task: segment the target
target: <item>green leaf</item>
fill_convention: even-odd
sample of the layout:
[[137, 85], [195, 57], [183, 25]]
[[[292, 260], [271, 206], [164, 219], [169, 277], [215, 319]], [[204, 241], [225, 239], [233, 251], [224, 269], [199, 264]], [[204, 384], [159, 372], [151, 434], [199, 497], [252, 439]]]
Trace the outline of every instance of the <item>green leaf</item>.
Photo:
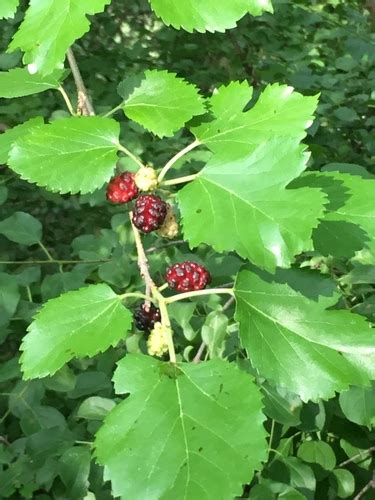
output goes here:
[[90, 448], [81, 446], [75, 446], [65, 451], [59, 459], [58, 471], [62, 481], [67, 489], [67, 497], [70, 498], [81, 499], [86, 495], [89, 484], [89, 478], [91, 458]]
[[188, 83], [184, 80], [173, 73], [155, 70], [145, 72], [145, 77], [141, 82], [128, 97], [124, 104], [124, 111], [127, 116], [160, 137], [171, 136], [195, 115], [203, 114], [205, 111], [203, 100], [199, 95], [196, 87]]
[[115, 345], [122, 339], [126, 338], [126, 334], [131, 326], [132, 317], [130, 312], [122, 306], [121, 299], [106, 284], [98, 284], [67, 293], [46, 303], [28, 329], [28, 334], [24, 337], [21, 347], [23, 353], [21, 357], [21, 365], [25, 379], [40, 377], [53, 374], [69, 361], [75, 357], [81, 358], [87, 356], [91, 357]]
[[228, 318], [225, 314], [215, 310], [209, 313], [201, 330], [202, 340], [206, 343], [210, 359], [222, 358], [225, 348], [225, 339], [227, 335], [228, 324], [229, 322]]
[[0, 272], [0, 327], [4, 327], [12, 317], [16, 310], [20, 297], [20, 295], [17, 282], [13, 275], [8, 274]]
[[73, 271], [67, 272], [59, 273], [48, 275], [43, 279], [41, 286], [41, 294], [44, 301], [54, 298], [64, 293], [72, 290], [76, 290], [84, 286], [85, 280], [87, 277], [87, 270], [81, 270], [74, 269]]
[[130, 397], [123, 401], [109, 414], [97, 435], [95, 444], [98, 461], [105, 466], [106, 478], [112, 480], [113, 496], [123, 496], [127, 498], [189, 499], [196, 498], [233, 498], [242, 493], [242, 484], [249, 482], [254, 471], [266, 457], [265, 431], [262, 425], [264, 417], [261, 411], [261, 395], [249, 376], [233, 365], [219, 359], [197, 364], [179, 364], [175, 366], [145, 356], [132, 354], [120, 361], [114, 378], [116, 391], [122, 393], [130, 393]]
[[334, 487], [338, 497], [341, 498], [347, 498], [352, 496], [354, 492], [355, 488], [355, 479], [353, 475], [350, 471], [343, 469], [335, 469], [332, 473], [330, 480], [331, 483]]
[[76, 382], [76, 377], [73, 371], [69, 367], [68, 365], [64, 365], [61, 369], [56, 372], [53, 376], [45, 378], [43, 381], [46, 388], [52, 391], [59, 392], [69, 392], [73, 390], [75, 386]]
[[326, 207], [327, 212], [321, 224], [314, 235], [314, 247], [324, 255], [344, 256], [351, 257], [356, 250], [360, 250], [370, 242], [375, 237], [375, 209], [372, 199], [375, 187], [375, 179], [364, 179], [360, 176], [336, 172], [310, 173], [300, 178], [294, 184], [300, 186], [307, 186], [321, 189], [328, 195], [330, 202]]
[[12, 216], [0, 222], [0, 233], [12, 241], [20, 244], [31, 245], [38, 243], [42, 238], [42, 225], [36, 218], [29, 214], [24, 212], [15, 212]]
[[340, 394], [339, 400], [341, 409], [348, 420], [359, 425], [367, 426], [370, 429], [375, 426], [375, 383], [373, 380], [371, 388], [354, 387], [350, 387], [350, 389]]
[[66, 427], [66, 421], [63, 415], [54, 407], [37, 405], [29, 408], [22, 414], [20, 423], [23, 433], [27, 435], [33, 434], [43, 429], [50, 429], [56, 427]]
[[320, 465], [324, 470], [331, 470], [335, 467], [336, 463], [336, 458], [334, 453], [331, 447], [326, 443], [322, 441], [304, 441], [299, 448], [297, 454], [300, 459], [308, 463], [312, 463]]
[[55, 192], [66, 193], [86, 193], [91, 192], [100, 187], [109, 180], [115, 168], [117, 159], [117, 148], [119, 133], [119, 124], [115, 121], [107, 118], [97, 117], [78, 117], [58, 120], [50, 124], [41, 126], [31, 130], [31, 133], [16, 140], [9, 156], [9, 166], [24, 179]]
[[179, 0], [178, 4], [175, 0], [149, 0], [152, 8], [165, 24], [170, 25], [177, 29], [182, 28], [189, 32], [196, 30], [201, 33], [207, 31], [214, 32], [216, 31], [223, 32], [227, 29], [234, 28], [238, 20], [248, 13], [256, 16], [260, 15], [264, 12], [273, 12], [271, 0], [238, 0], [227, 3], [219, 3], [214, 0]]
[[76, 383], [74, 389], [67, 396], [72, 399], [76, 399], [93, 394], [98, 394], [102, 392], [109, 393], [112, 389], [112, 385], [109, 377], [105, 373], [91, 370], [79, 374], [76, 379]]
[[[248, 101], [252, 95], [252, 88], [245, 83], [232, 82], [228, 87], [220, 87], [213, 96], [210, 103], [211, 107], [212, 121], [191, 129], [199, 141], [208, 146], [210, 150], [228, 160], [244, 157], [256, 149], [258, 145], [263, 144], [267, 141], [279, 138], [283, 141], [293, 138], [299, 141], [306, 135], [305, 129], [312, 124], [313, 114], [317, 106], [317, 96], [307, 97], [293, 91], [292, 87], [276, 84], [267, 86], [260, 96], [255, 105], [248, 111], [244, 112], [245, 100], [245, 86], [248, 86]], [[294, 170], [294, 164], [289, 169]], [[285, 176], [288, 177], [288, 169]], [[238, 94], [241, 87], [240, 96]]]
[[300, 415], [302, 403], [299, 397], [281, 388], [275, 388], [266, 382], [263, 382], [261, 387], [264, 395], [263, 401], [265, 406], [264, 413], [269, 417], [284, 425], [293, 426], [297, 426], [300, 422]]
[[298, 458], [291, 456], [284, 458], [283, 463], [288, 467], [290, 475], [290, 483], [292, 487], [300, 489], [305, 489], [310, 491], [315, 492], [316, 486], [316, 482], [314, 474], [311, 468], [302, 462]]
[[42, 76], [39, 74], [30, 74], [26, 68], [17, 68], [4, 72], [0, 72], [0, 98], [12, 98], [31, 95], [39, 93], [49, 89], [56, 89], [59, 85], [59, 81], [61, 81], [64, 73], [64, 70], [56, 70], [48, 76]]
[[182, 189], [177, 195], [183, 219], [184, 235], [192, 248], [202, 243], [210, 244], [217, 252], [235, 251], [242, 257], [250, 260], [260, 267], [272, 271], [277, 267], [289, 267], [297, 254], [312, 249], [311, 233], [318, 224], [318, 219], [323, 213], [324, 196], [319, 190], [309, 189], [286, 189], [287, 185], [305, 169], [307, 158], [301, 147], [296, 144], [296, 140], [284, 138], [282, 142], [278, 139], [262, 143], [251, 153], [237, 160], [227, 159], [221, 154], [214, 155], [212, 159], [195, 180]]
[[9, 51], [20, 49], [25, 52], [23, 60], [25, 64], [29, 64], [33, 73], [40, 73], [44, 75], [51, 73], [64, 62], [66, 53], [69, 47], [89, 30], [90, 24], [87, 18], [88, 14], [92, 15], [103, 11], [105, 7], [111, 0], [90, 0], [90, 2], [71, 2], [71, 0], [44, 0], [41, 4], [40, 0], [31, 0], [24, 19], [9, 46]]
[[77, 417], [89, 420], [101, 420], [116, 406], [115, 402], [111, 399], [95, 396], [88, 398], [84, 400], [78, 409], [77, 413]]
[[344, 439], [340, 439], [340, 446], [344, 451], [347, 456], [351, 459], [352, 463], [361, 468], [365, 470], [370, 470], [372, 462], [372, 452], [368, 449], [366, 439], [360, 447], [355, 446]]
[[354, 109], [343, 106], [334, 111], [334, 115], [340, 120], [344, 121], [345, 122], [352, 122], [359, 119], [360, 118], [359, 116]]
[[15, 14], [18, 7], [19, 1], [20, 0], [3, 0], [1, 1], [0, 10], [0, 19], [11, 18], [13, 18]]
[[13, 388], [8, 400], [9, 410], [12, 414], [18, 418], [21, 418], [23, 414], [30, 411], [30, 407], [34, 408], [40, 405], [45, 392], [42, 382], [38, 380], [29, 382], [26, 382], [21, 380]]
[[44, 118], [38, 117], [30, 119], [22, 124], [7, 130], [4, 133], [0, 134], [0, 163], [6, 164], [8, 161], [8, 156], [10, 151], [13, 144], [19, 137], [24, 136], [29, 134], [33, 128], [44, 124], [43, 119]]
[[[0, 184], [0, 205], [4, 204], [8, 197], [8, 189], [5, 187], [7, 186], [1, 186]], [[0, 141], [1, 139], [1, 134], [0, 136]], [[1, 148], [1, 144], [0, 146]], [[1, 159], [0, 161], [1, 163]]]
[[198, 332], [197, 328], [193, 328], [191, 324], [197, 304], [193, 302], [177, 302], [170, 305], [168, 309], [171, 319], [177, 322], [177, 323], [181, 328], [186, 339], [192, 341], [196, 336]]
[[[307, 271], [297, 270], [279, 271], [273, 276], [244, 269], [240, 272], [235, 285], [235, 293], [237, 301], [236, 317], [240, 324], [240, 334], [242, 343], [247, 351], [253, 366], [265, 377], [299, 395], [303, 401], [332, 397], [336, 391], [343, 390], [351, 384], [363, 385], [369, 382], [367, 377], [341, 353], [375, 353], [375, 332], [364, 318], [344, 310], [326, 310], [338, 301], [339, 295], [329, 290], [330, 281]], [[311, 291], [317, 291], [317, 296], [313, 296]]]

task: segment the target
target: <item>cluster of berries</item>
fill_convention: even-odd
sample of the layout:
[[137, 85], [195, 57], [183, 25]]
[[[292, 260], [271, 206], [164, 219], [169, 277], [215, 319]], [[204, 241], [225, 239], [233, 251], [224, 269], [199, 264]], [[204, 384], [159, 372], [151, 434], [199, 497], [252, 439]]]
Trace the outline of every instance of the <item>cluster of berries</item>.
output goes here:
[[172, 210], [170, 206], [158, 196], [154, 194], [140, 194], [140, 191], [151, 191], [157, 188], [157, 178], [155, 170], [150, 167], [143, 167], [135, 174], [127, 171], [113, 178], [109, 183], [107, 189], [107, 199], [111, 202], [117, 204], [122, 204], [127, 203], [135, 199], [132, 221], [135, 227], [144, 233], [149, 233], [153, 231], [159, 230], [159, 234], [164, 237], [173, 238], [178, 235], [178, 225], [176, 221]]
[[[188, 261], [175, 264], [167, 269], [165, 277], [170, 288], [179, 292], [195, 291], [204, 289], [211, 282], [211, 275], [204, 267], [194, 262]], [[140, 330], [148, 333], [154, 329], [156, 324], [161, 321], [161, 317], [160, 310], [153, 305], [146, 306], [146, 304], [142, 304], [134, 313], [134, 319], [136, 327]]]
[[[127, 171], [113, 178], [107, 186], [107, 199], [111, 202], [117, 204], [123, 204], [136, 200], [134, 205], [132, 221], [135, 227], [144, 233], [149, 233], [157, 230], [160, 235], [169, 238], [174, 238], [178, 232], [178, 225], [170, 205], [154, 194], [140, 194], [140, 191], [151, 191], [157, 188], [157, 177], [155, 171], [150, 167], [143, 167], [135, 174]], [[147, 342], [149, 354], [158, 356], [162, 356], [168, 350], [167, 343], [169, 333], [161, 322], [161, 314], [159, 309], [152, 304], [143, 303], [134, 311], [134, 319], [136, 328], [150, 335]], [[204, 289], [211, 282], [211, 274], [202, 266], [190, 260], [170, 266], [166, 271], [165, 278], [170, 288], [179, 292], [195, 291]]]

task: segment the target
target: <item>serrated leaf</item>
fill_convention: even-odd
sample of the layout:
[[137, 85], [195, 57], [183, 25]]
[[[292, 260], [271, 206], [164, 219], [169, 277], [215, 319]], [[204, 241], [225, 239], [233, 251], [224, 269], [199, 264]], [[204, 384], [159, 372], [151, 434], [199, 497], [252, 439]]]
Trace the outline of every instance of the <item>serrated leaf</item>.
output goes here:
[[0, 134], [0, 163], [6, 164], [8, 161], [8, 156], [12, 146], [15, 141], [20, 137], [30, 133], [33, 128], [43, 125], [43, 118], [39, 117], [30, 119], [22, 124], [7, 130], [4, 133]]
[[23, 22], [14, 36], [9, 46], [9, 51], [20, 49], [25, 52], [23, 60], [25, 64], [31, 65], [34, 73], [39, 73], [43, 75], [49, 74], [64, 62], [66, 53], [69, 47], [89, 30], [90, 25], [87, 15], [93, 15], [103, 11], [105, 7], [111, 0], [90, 0], [90, 2], [73, 2], [69, 0], [31, 0]]
[[347, 419], [359, 425], [367, 426], [370, 429], [375, 426], [375, 383], [373, 380], [372, 386], [368, 388], [358, 387], [352, 387], [347, 391], [341, 393], [339, 398], [340, 406]]
[[281, 138], [283, 142], [289, 138], [294, 138], [299, 141], [305, 136], [305, 129], [311, 125], [313, 117], [318, 101], [318, 96], [307, 97], [293, 91], [292, 87], [276, 84], [267, 86], [260, 96], [255, 105], [248, 111], [244, 112], [245, 98], [245, 86], [248, 86], [248, 97], [250, 101], [252, 94], [252, 88], [246, 83], [233, 82], [227, 87], [220, 87], [211, 99], [211, 107], [212, 121], [191, 129], [199, 141], [208, 146], [211, 151], [222, 156], [227, 160], [238, 159], [249, 154], [260, 144], [271, 139]]
[[1, 0], [0, 9], [0, 19], [13, 18], [17, 10], [19, 2], [19, 0]]
[[51, 74], [47, 76], [42, 76], [39, 74], [33, 74], [32, 76], [26, 68], [17, 68], [4, 72], [0, 72], [0, 98], [12, 98], [31, 95], [39, 93], [49, 89], [55, 89], [59, 86], [59, 82], [63, 79], [64, 70], [56, 70]]
[[15, 212], [13, 215], [0, 222], [0, 233], [10, 240], [17, 243], [27, 245], [32, 245], [38, 243], [42, 238], [42, 225], [38, 219], [27, 213], [23, 212]]
[[260, 15], [264, 12], [273, 12], [271, 0], [233, 0], [229, 3], [219, 3], [214, 0], [149, 0], [152, 8], [165, 24], [170, 25], [177, 29], [182, 28], [190, 33], [196, 30], [201, 33], [207, 31], [214, 32], [216, 31], [223, 32], [227, 29], [234, 28], [239, 20], [248, 13], [256, 16]]
[[106, 284], [98, 284], [67, 293], [46, 303], [35, 317], [33, 323], [29, 326], [27, 334], [24, 338], [20, 349], [24, 352], [21, 357], [21, 366], [25, 379], [48, 376], [52, 375], [66, 363], [75, 357], [81, 358], [87, 356], [91, 357], [115, 345], [122, 339], [126, 338], [126, 333], [131, 328], [132, 317], [130, 311], [124, 308], [121, 303], [121, 299]]
[[235, 251], [242, 257], [250, 260], [258, 266], [271, 271], [277, 267], [289, 267], [297, 254], [312, 249], [311, 233], [318, 224], [318, 219], [323, 213], [324, 196], [319, 190], [309, 189], [286, 189], [287, 184], [305, 169], [307, 157], [295, 140], [287, 139], [281, 141], [274, 139], [257, 146], [253, 152], [236, 160], [226, 158], [220, 154], [214, 156], [196, 179], [181, 190], [178, 194], [179, 205], [183, 219], [184, 236], [193, 248], [202, 243], [210, 244], [217, 252]]
[[133, 354], [120, 361], [114, 378], [116, 391], [122, 393], [130, 393], [130, 397], [118, 405], [109, 415], [97, 435], [95, 444], [98, 461], [105, 466], [105, 476], [112, 481], [113, 495], [131, 498], [163, 499], [232, 498], [242, 493], [242, 484], [250, 481], [254, 471], [266, 457], [266, 444], [260, 394], [250, 377], [233, 365], [219, 359], [197, 364], [180, 364], [174, 366], [149, 357]]
[[154, 70], [156, 71], [146, 71], [144, 78], [128, 97], [124, 104], [124, 111], [127, 116], [160, 137], [171, 136], [195, 115], [199, 115], [205, 112], [203, 100], [199, 95], [196, 87], [188, 83], [184, 80], [173, 73]]
[[334, 172], [325, 172], [323, 173], [309, 173], [297, 181], [298, 185], [308, 186], [322, 189], [328, 196], [330, 202], [326, 207], [327, 213], [314, 235], [315, 248], [324, 255], [330, 254], [336, 256], [352, 257], [355, 251], [369, 245], [375, 235], [375, 209], [373, 201], [373, 195], [375, 191], [375, 179], [364, 179], [357, 175]]
[[55, 192], [66, 193], [87, 193], [99, 188], [109, 180], [115, 168], [117, 159], [117, 148], [119, 133], [119, 124], [113, 120], [101, 117], [79, 117], [58, 120], [50, 124], [41, 126], [32, 130], [27, 136], [23, 136], [16, 140], [9, 155], [9, 166], [24, 179]]
[[[316, 276], [307, 271], [280, 271], [273, 276], [245, 269], [239, 273], [235, 288], [237, 303], [236, 317], [240, 324], [240, 333], [242, 344], [246, 349], [253, 366], [265, 377], [299, 395], [303, 401], [322, 398], [327, 399], [334, 396], [335, 391], [341, 391], [351, 384], [364, 385], [369, 382], [367, 377], [341, 353], [375, 353], [375, 332], [364, 318], [344, 310], [326, 310], [336, 304], [339, 298], [338, 294], [327, 293], [325, 278]], [[321, 291], [317, 297], [309, 297], [302, 293], [305, 287], [314, 288]]]

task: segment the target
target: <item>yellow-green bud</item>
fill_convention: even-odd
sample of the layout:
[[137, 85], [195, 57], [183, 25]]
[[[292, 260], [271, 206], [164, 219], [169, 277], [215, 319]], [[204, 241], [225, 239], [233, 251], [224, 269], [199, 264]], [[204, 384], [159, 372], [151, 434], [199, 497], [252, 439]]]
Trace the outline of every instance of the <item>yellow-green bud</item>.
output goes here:
[[169, 239], [174, 239], [178, 235], [179, 231], [179, 226], [175, 215], [170, 205], [168, 205], [166, 218], [163, 224], [157, 232], [159, 236]]
[[150, 191], [155, 190], [158, 184], [157, 179], [157, 174], [155, 170], [151, 167], [141, 167], [135, 175], [134, 179], [135, 183], [139, 190], [144, 191]]
[[172, 333], [171, 329], [163, 325], [159, 322], [156, 322], [151, 332], [147, 341], [147, 346], [149, 355], [154, 356], [162, 357], [166, 353], [168, 352], [168, 336], [173, 334]]

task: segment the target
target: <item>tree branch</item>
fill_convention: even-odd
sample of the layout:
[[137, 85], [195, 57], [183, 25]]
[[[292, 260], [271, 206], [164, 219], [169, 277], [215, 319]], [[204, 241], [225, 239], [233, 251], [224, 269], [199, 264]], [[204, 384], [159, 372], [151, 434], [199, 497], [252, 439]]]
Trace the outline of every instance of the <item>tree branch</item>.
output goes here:
[[198, 363], [201, 361], [201, 358], [203, 354], [206, 347], [206, 343], [204, 342], [202, 342], [197, 352], [197, 353], [193, 359], [193, 363], [197, 364]]
[[77, 113], [86, 116], [91, 116], [95, 115], [94, 109], [90, 99], [88, 96], [87, 90], [85, 86], [79, 69], [73, 52], [70, 47], [67, 52], [67, 57], [73, 76], [76, 85], [78, 98], [78, 108]]
[[363, 459], [368, 458], [368, 454], [369, 455], [373, 452], [375, 452], [375, 446], [374, 446], [364, 450], [348, 459], [340, 463], [337, 467], [343, 467], [351, 463], [356, 461], [358, 459]]

